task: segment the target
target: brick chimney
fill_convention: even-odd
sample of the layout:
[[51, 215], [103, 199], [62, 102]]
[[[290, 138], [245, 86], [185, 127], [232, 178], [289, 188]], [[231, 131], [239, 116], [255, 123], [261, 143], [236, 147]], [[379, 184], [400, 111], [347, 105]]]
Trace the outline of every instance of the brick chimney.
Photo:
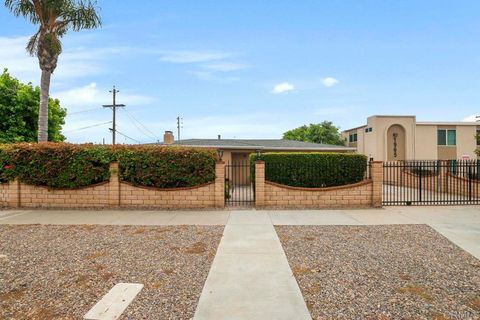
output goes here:
[[174, 142], [174, 136], [172, 131], [165, 131], [163, 141], [164, 139], [164, 144], [169, 145], [173, 144]]

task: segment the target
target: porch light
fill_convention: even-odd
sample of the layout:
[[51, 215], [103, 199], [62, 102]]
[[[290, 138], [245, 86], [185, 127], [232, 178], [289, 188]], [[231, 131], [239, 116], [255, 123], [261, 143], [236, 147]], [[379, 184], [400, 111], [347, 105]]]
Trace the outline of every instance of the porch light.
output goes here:
[[222, 149], [217, 149], [217, 153], [220, 161], [222, 161], [224, 152]]

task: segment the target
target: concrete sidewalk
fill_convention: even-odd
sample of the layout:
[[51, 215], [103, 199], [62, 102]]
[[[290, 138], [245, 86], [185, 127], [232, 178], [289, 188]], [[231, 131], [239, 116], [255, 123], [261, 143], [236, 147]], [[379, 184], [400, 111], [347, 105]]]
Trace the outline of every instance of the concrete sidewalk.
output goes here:
[[291, 270], [282, 247], [269, 216], [266, 212], [240, 212], [231, 213], [214, 260], [200, 298], [194, 318], [198, 320], [211, 319], [311, 319], [310, 315], [300, 290]]
[[456, 244], [479, 259], [480, 259], [480, 206], [451, 206], [447, 207], [435, 206], [413, 207], [386, 207], [382, 209], [347, 210], [280, 210], [200, 211], [141, 211], [107, 210], [102, 211], [88, 210], [8, 210], [0, 211], [0, 224], [88, 224], [123, 225], [225, 225], [231, 214], [248, 215], [253, 213], [269, 216], [274, 225], [363, 225], [386, 224], [427, 224]]

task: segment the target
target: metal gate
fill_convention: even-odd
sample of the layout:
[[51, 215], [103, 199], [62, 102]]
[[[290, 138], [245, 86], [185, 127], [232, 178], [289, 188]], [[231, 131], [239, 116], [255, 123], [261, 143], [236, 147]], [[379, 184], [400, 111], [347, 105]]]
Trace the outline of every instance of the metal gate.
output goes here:
[[225, 204], [228, 206], [253, 206], [255, 203], [255, 193], [254, 193], [252, 180], [250, 176], [250, 163], [246, 161], [244, 162], [237, 162], [227, 163], [225, 167]]
[[383, 205], [463, 205], [480, 204], [480, 161], [476, 160], [436, 160], [428, 161], [424, 160], [422, 161], [399, 161], [385, 162], [383, 165]]

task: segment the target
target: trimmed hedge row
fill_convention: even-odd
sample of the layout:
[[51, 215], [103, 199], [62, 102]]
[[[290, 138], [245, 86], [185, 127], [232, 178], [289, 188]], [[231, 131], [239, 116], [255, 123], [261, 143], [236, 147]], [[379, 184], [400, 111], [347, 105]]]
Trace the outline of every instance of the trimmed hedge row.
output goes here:
[[191, 187], [214, 181], [215, 177], [216, 152], [212, 150], [174, 147], [150, 146], [123, 146], [79, 145], [63, 143], [46, 143], [36, 144], [22, 143], [0, 145], [0, 182], [7, 182], [17, 178], [23, 183], [57, 189], [73, 189], [87, 186], [106, 181], [110, 178], [109, 165], [111, 161], [119, 161], [119, 178], [134, 185], [160, 188]]
[[[266, 153], [259, 155], [251, 154], [250, 159], [253, 169], [255, 160], [261, 160], [265, 161], [265, 180], [285, 185], [298, 187], [315, 188], [347, 185], [362, 181], [365, 177], [367, 166], [367, 157], [359, 154], [345, 153], [293, 153], [280, 152], [276, 153]], [[254, 170], [252, 170], [252, 177], [254, 177]]]
[[195, 148], [171, 147], [147, 146], [121, 146], [116, 151], [116, 158], [119, 163], [120, 174], [120, 179], [138, 186], [145, 186], [161, 188], [192, 187], [211, 182], [215, 180], [215, 164], [217, 157], [215, 150]]

